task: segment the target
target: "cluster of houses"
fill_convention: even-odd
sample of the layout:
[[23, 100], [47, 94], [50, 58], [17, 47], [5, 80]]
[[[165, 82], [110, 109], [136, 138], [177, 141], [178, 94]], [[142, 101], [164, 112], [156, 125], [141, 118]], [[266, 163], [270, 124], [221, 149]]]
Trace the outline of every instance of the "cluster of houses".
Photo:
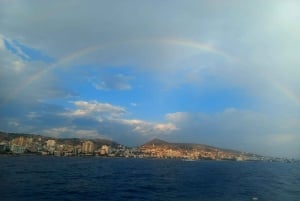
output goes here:
[[186, 149], [175, 147], [172, 148], [168, 146], [158, 145], [160, 146], [158, 146], [154, 144], [152, 145], [143, 146], [139, 149], [146, 155], [150, 156], [154, 158], [179, 158], [191, 160], [200, 160], [198, 159], [207, 160], [249, 160], [250, 158], [242, 154], [239, 154], [231, 152], [224, 152], [220, 150], [216, 149], [209, 150], [201, 149]]
[[[13, 154], [36, 153], [43, 155], [69, 156], [84, 155], [95, 155], [108, 156], [112, 156], [117, 153], [118, 153], [115, 149], [108, 145], [103, 145], [97, 146], [93, 141], [89, 140], [84, 140], [79, 144], [75, 144], [77, 145], [71, 144], [59, 143], [54, 139], [50, 139], [46, 140], [42, 138], [36, 138], [20, 136], [8, 141], [9, 140], [4, 140], [0, 142], [0, 153]], [[119, 150], [125, 149], [124, 147], [120, 147]]]

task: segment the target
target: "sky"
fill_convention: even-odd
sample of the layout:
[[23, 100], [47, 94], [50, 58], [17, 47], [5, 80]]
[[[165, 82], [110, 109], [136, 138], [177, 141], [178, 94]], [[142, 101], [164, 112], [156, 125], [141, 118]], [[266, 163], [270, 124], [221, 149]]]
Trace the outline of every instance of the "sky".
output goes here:
[[158, 138], [172, 142], [183, 142], [198, 143], [272, 156], [300, 158], [300, 5], [300, 1], [284, 0], [248, 1], [220, 0], [180, 1], [133, 1], [78, 1], [0, 0], [0, 131], [30, 133], [56, 137], [107, 138], [129, 146], [140, 145], [154, 138]]

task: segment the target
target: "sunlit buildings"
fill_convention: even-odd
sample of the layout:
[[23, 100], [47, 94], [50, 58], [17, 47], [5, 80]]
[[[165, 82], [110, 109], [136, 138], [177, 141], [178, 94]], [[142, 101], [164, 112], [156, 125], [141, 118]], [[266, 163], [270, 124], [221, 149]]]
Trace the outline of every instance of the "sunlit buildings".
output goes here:
[[100, 154], [103, 155], [109, 154], [110, 151], [110, 147], [106, 145], [104, 145], [101, 147]]
[[15, 144], [12, 144], [10, 147], [11, 152], [17, 154], [21, 154], [25, 152], [26, 148], [27, 147]]
[[18, 137], [16, 138], [15, 138], [11, 140], [11, 144], [22, 146], [24, 147], [29, 146], [32, 144], [33, 140], [32, 138], [22, 137]]
[[55, 149], [56, 141], [54, 140], [47, 140], [46, 143], [47, 150], [52, 154], [54, 153]]
[[47, 147], [54, 147], [56, 145], [56, 141], [54, 140], [47, 140], [46, 143]]
[[86, 141], [82, 143], [82, 147], [81, 152], [84, 154], [93, 154], [94, 150], [94, 143], [91, 141]]
[[10, 143], [10, 149], [12, 152], [13, 153], [20, 154], [25, 152], [27, 147], [31, 145], [32, 142], [32, 138], [18, 137], [13, 139], [12, 139]]

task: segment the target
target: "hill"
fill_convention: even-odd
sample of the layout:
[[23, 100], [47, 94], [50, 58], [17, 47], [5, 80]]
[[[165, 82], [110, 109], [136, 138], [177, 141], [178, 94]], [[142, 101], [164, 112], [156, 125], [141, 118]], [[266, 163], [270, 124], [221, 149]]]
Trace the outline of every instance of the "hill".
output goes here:
[[244, 160], [257, 159], [262, 157], [257, 155], [234, 150], [230, 150], [211, 146], [210, 145], [190, 143], [173, 143], [167, 142], [156, 138], [139, 147], [142, 153], [143, 153], [147, 156], [158, 158], [178, 158], [201, 159], [209, 159], [213, 160], [217, 159], [224, 160]]
[[161, 140], [157, 138], [154, 138], [154, 139], [142, 145], [143, 146], [164, 146], [162, 145], [166, 146], [170, 144], [169, 143], [165, 141]]

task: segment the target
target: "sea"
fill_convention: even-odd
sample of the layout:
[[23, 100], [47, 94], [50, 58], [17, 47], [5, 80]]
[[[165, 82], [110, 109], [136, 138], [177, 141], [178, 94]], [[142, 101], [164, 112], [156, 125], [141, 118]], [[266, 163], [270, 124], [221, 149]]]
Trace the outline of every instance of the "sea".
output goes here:
[[33, 201], [40, 200], [45, 201], [49, 200], [64, 201], [123, 201], [127, 200], [146, 201], [251, 201], [255, 200], [262, 201], [300, 201], [300, 163], [269, 162], [257, 161], [189, 161], [166, 159], [105, 158], [99, 157], [65, 157], [43, 156], [13, 156], [1, 155], [0, 160], [0, 201]]

